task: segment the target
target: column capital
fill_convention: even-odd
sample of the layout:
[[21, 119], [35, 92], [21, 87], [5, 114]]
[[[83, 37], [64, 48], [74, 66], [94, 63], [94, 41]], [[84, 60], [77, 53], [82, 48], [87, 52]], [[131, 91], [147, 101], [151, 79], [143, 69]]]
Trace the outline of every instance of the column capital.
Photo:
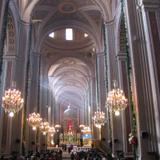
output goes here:
[[160, 7], [160, 1], [158, 0], [140, 0], [138, 5], [139, 5], [140, 8], [151, 9], [159, 9]]
[[110, 20], [112, 21], [105, 21], [104, 24], [106, 27], [111, 26], [115, 24], [115, 19]]
[[41, 55], [41, 53], [33, 51], [32, 50], [31, 55], [34, 56], [40, 57]]
[[22, 19], [19, 18], [18, 23], [22, 25], [29, 26], [31, 25], [31, 22], [27, 22]]
[[3, 59], [6, 60], [17, 60], [18, 58], [18, 56], [16, 55], [3, 55]]
[[126, 61], [127, 59], [127, 53], [125, 52], [119, 52], [116, 56], [117, 60], [120, 61]]

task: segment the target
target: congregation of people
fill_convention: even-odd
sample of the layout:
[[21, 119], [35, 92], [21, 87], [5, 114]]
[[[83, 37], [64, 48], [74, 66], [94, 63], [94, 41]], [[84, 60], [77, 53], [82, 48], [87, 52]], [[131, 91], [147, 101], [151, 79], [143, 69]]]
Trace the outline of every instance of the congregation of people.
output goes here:
[[100, 150], [96, 149], [82, 149], [75, 151], [74, 152], [74, 148], [71, 152], [71, 160], [108, 160], [107, 156], [103, 154]]
[[[63, 152], [66, 152], [62, 150], [64, 149], [58, 149], [54, 150], [49, 150], [38, 152], [30, 152], [26, 155], [24, 156], [16, 154], [6, 155], [2, 155], [0, 156], [0, 160], [62, 160], [67, 158], [65, 157], [63, 157]], [[74, 147], [71, 151], [67, 151], [70, 156], [70, 159], [73, 160], [111, 160], [111, 159], [98, 150], [96, 149], [84, 149], [80, 148], [79, 150], [75, 150]]]
[[14, 154], [8, 155], [2, 155], [0, 159], [1, 160], [62, 160], [62, 150], [60, 149], [58, 150], [49, 150], [38, 152], [34, 153], [36, 152], [30, 152], [26, 155], [24, 156], [16, 154], [12, 153]]

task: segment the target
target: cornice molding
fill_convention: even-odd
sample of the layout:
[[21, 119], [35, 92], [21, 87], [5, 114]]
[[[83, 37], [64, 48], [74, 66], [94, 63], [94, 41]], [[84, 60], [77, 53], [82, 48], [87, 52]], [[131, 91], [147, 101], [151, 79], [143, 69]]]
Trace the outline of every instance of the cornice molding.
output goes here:
[[153, 1], [143, 1], [139, 3], [139, 7], [142, 8], [150, 10], [151, 9], [160, 9], [160, 1], [155, 1], [151, 0]]

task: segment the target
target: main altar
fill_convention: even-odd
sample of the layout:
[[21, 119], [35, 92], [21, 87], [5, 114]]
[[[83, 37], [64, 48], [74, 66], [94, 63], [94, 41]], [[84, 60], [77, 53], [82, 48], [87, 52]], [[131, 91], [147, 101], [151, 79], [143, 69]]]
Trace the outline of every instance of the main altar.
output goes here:
[[77, 111], [69, 106], [68, 107], [64, 112], [63, 119], [63, 126], [62, 124], [63, 129], [63, 133], [60, 134], [60, 144], [65, 144], [80, 145], [80, 140], [81, 136], [78, 124], [77, 115]]

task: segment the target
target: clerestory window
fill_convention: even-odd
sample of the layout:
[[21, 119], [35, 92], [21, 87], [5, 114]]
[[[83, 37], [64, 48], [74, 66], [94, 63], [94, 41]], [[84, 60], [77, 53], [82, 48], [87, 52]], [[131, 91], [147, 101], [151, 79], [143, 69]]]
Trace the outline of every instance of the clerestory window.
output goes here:
[[66, 28], [65, 33], [65, 39], [69, 41], [72, 41], [73, 39], [73, 29], [71, 28]]

